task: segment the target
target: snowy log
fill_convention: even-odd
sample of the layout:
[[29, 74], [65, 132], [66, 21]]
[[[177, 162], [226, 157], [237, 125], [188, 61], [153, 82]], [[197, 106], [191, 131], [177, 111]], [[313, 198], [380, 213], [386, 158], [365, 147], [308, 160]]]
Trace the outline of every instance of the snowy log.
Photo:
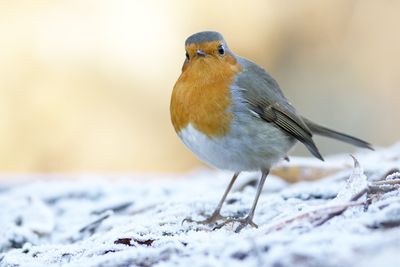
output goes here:
[[[220, 229], [191, 223], [181, 223], [187, 217], [202, 219], [213, 211], [230, 178], [230, 173], [206, 170], [201, 170], [179, 177], [156, 177], [138, 181], [127, 176], [108, 179], [99, 175], [74, 179], [60, 175], [55, 181], [44, 176], [26, 180], [32, 182], [11, 182], [12, 176], [0, 183], [0, 266], [267, 266], [398, 266], [398, 255], [400, 248], [400, 144], [387, 149], [381, 149], [374, 152], [361, 152], [354, 155], [354, 160], [347, 155], [339, 155], [320, 162], [309, 159], [291, 157], [291, 161], [280, 164], [266, 182], [255, 216], [259, 229], [247, 227], [238, 234], [234, 233], [235, 225], [226, 225]], [[249, 209], [254, 196], [257, 173], [247, 173], [241, 177], [222, 210], [224, 216], [243, 216]]]

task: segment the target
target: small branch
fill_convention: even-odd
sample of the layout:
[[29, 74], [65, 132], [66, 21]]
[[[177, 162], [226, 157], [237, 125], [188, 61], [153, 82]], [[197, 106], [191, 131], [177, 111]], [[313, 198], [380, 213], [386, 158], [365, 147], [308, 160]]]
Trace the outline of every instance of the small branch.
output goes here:
[[[136, 243], [138, 245], [151, 246], [155, 240], [153, 239], [147, 239], [143, 240], [130, 238], [120, 238], [116, 240], [115, 239], [114, 244], [121, 244], [129, 246], [135, 246]], [[135, 243], [132, 243], [133, 242]]]
[[[317, 221], [314, 225], [321, 225], [319, 221], [322, 217], [329, 216], [329, 219], [335, 216], [330, 215], [341, 214], [345, 210], [350, 207], [364, 205], [367, 201], [357, 201], [341, 204], [328, 206], [323, 206], [309, 211], [303, 212], [299, 214], [287, 219], [277, 223], [271, 226], [267, 231], [267, 233], [274, 231], [279, 230], [287, 226], [296, 221], [304, 219], [308, 219], [310, 222]], [[324, 223], [327, 220], [322, 219]]]
[[94, 232], [104, 220], [110, 217], [113, 213], [114, 212], [109, 211], [107, 212], [106, 212], [101, 216], [97, 219], [85, 226], [80, 229], [79, 232], [82, 233], [88, 231], [86, 232], [94, 233]]
[[156, 207], [158, 207], [156, 206], [160, 204], [158, 203], [154, 204], [151, 204], [138, 209], [133, 211], [128, 214], [131, 215], [135, 215], [143, 213]]
[[[379, 181], [366, 184], [364, 188], [360, 188], [360, 190], [350, 197], [348, 203], [334, 205], [328, 206], [330, 205], [323, 206], [310, 211], [304, 212], [272, 225], [267, 231], [267, 233], [275, 230], [279, 230], [297, 221], [306, 219], [316, 227], [322, 225], [331, 219], [342, 214], [347, 208], [360, 205], [366, 205], [371, 202], [369, 198], [365, 200], [359, 200], [366, 194], [384, 193], [395, 190], [400, 188], [400, 180], [397, 176], [393, 179], [387, 179], [383, 181]], [[359, 163], [353, 155], [354, 167], [353, 173], [348, 180], [348, 182], [345, 189], [338, 194], [346, 195], [346, 191], [351, 192], [349, 188], [351, 188], [360, 184], [359, 178], [365, 177], [364, 178], [366, 182], [366, 178], [364, 175]]]
[[285, 220], [277, 223], [269, 228], [267, 231], [267, 233], [274, 231], [279, 230], [299, 220], [308, 219], [315, 226], [319, 226], [325, 223], [334, 217], [341, 215], [347, 208], [360, 205], [364, 205], [368, 203], [368, 200], [359, 201], [360, 198], [366, 194], [377, 193], [383, 193], [395, 190], [400, 188], [396, 186], [400, 184], [400, 178], [395, 180], [391, 180], [381, 181], [372, 183], [362, 190], [361, 189], [358, 193], [351, 197], [351, 202], [346, 203], [332, 206], [325, 206], [309, 211], [301, 213]]
[[90, 213], [100, 215], [98, 214], [103, 214], [104, 212], [111, 211], [115, 213], [121, 212], [129, 207], [134, 203], [130, 201], [131, 202], [126, 202], [122, 203], [112, 206], [98, 210], [93, 211]]
[[384, 180], [380, 181], [372, 182], [368, 185], [368, 193], [370, 194], [374, 194], [385, 193], [396, 190], [400, 188], [400, 179], [395, 179], [391, 180]]
[[400, 170], [398, 168], [394, 168], [384, 173], [385, 174], [381, 176], [380, 179], [377, 180], [381, 181], [387, 179], [393, 176], [399, 176], [400, 178]]
[[394, 179], [392, 180], [385, 180], [373, 182], [372, 181], [371, 185], [379, 186], [380, 185], [400, 185], [400, 179]]

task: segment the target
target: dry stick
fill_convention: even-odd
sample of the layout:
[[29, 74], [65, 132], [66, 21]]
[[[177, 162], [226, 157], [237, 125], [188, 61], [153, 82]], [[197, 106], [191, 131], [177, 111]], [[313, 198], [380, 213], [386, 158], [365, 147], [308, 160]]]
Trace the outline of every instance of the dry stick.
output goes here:
[[[322, 212], [325, 212], [329, 214], [334, 214], [340, 212], [342, 212], [349, 207], [355, 206], [362, 205], [366, 203], [365, 201], [355, 201], [357, 202], [352, 202], [341, 204], [330, 206], [326, 206], [316, 209], [304, 212], [293, 217], [277, 223], [269, 228], [266, 232], [268, 233], [273, 231], [275, 230], [279, 230], [292, 223], [295, 221], [306, 218], [308, 218], [312, 219]], [[320, 217], [322, 216], [317, 216]]]
[[378, 181], [371, 183], [374, 187], [375, 184], [376, 186], [383, 185], [400, 185], [400, 179], [395, 179], [391, 180], [386, 180]]
[[96, 229], [101, 223], [101, 222], [110, 217], [113, 213], [114, 212], [109, 211], [107, 212], [106, 212], [101, 216], [95, 220], [83, 227], [78, 231], [81, 233], [87, 231], [92, 231], [96, 230]]
[[[348, 207], [349, 206], [345, 207], [341, 210], [337, 211], [338, 212], [328, 214], [326, 218], [321, 220], [321, 221], [315, 224], [315, 226], [319, 226], [323, 224], [334, 217], [337, 216], [341, 215]], [[365, 188], [352, 197], [350, 201], [352, 201], [352, 202], [356, 201], [369, 191], [369, 187], [367, 187]], [[362, 204], [366, 204], [367, 202], [368, 201], [364, 201], [360, 203]]]
[[381, 176], [381, 178], [377, 180], [380, 181], [387, 179], [387, 177], [396, 173], [399, 173], [400, 171], [398, 168], [393, 168], [389, 170], [390, 171], [385, 172], [385, 174]]
[[[372, 193], [385, 192], [392, 191], [396, 189], [395, 185], [400, 185], [400, 178], [395, 180], [389, 180], [376, 182], [372, 183], [367, 187], [360, 191], [351, 198], [350, 202], [344, 204], [332, 206], [326, 206], [316, 209], [302, 213], [293, 217], [277, 223], [269, 228], [266, 233], [272, 232], [274, 230], [279, 230], [288, 225], [296, 221], [302, 219], [307, 218], [314, 219], [312, 217], [322, 213], [326, 213], [327, 217], [316, 223], [315, 226], [319, 226], [323, 224], [334, 217], [340, 215], [348, 208], [354, 206], [363, 205], [367, 204], [368, 200], [362, 201], [358, 201], [364, 194], [368, 193]], [[385, 185], [389, 186], [389, 188], [384, 188]]]
[[[104, 212], [100, 217], [86, 225], [79, 230], [79, 233], [82, 233], [88, 231], [93, 233], [100, 225], [104, 220], [108, 218], [114, 214], [113, 210], [108, 210]], [[149, 205], [137, 210], [130, 213], [130, 215], [134, 215], [142, 213], [150, 209], [154, 208], [157, 204], [151, 204], [153, 205]], [[124, 208], [129, 205], [124, 204]]]
[[[359, 205], [364, 205], [369, 201], [358, 201], [361, 197], [367, 193], [388, 192], [396, 189], [398, 187], [394, 186], [400, 184], [400, 179], [396, 179], [394, 180], [388, 180], [375, 182], [370, 184], [365, 188], [361, 190], [351, 198], [349, 203], [337, 206], [329, 207], [323, 207], [318, 209], [303, 213], [292, 218], [290, 218], [271, 227], [269, 231], [282, 229], [285, 226], [299, 219], [306, 218], [312, 218], [312, 215], [316, 215], [322, 212], [326, 212], [327, 214], [325, 218], [315, 224], [315, 226], [320, 226], [334, 217], [342, 214], [348, 207]], [[358, 164], [357, 160], [353, 157], [355, 161], [356, 167]]]
[[140, 208], [129, 213], [129, 215], [135, 215], [143, 213], [156, 207], [158, 207], [156, 206], [162, 203], [153, 203], [155, 204], [151, 204]]
[[384, 193], [396, 190], [396, 189], [400, 188], [400, 179], [394, 179], [392, 180], [385, 180], [377, 181], [373, 182], [368, 185], [368, 193], [373, 194], [380, 193]]
[[108, 207], [98, 210], [93, 211], [90, 213], [94, 214], [98, 214], [99, 215], [105, 213], [103, 212], [111, 211], [115, 213], [122, 211], [126, 209], [132, 205], [134, 203], [131, 201], [127, 202], [120, 203], [109, 207]]

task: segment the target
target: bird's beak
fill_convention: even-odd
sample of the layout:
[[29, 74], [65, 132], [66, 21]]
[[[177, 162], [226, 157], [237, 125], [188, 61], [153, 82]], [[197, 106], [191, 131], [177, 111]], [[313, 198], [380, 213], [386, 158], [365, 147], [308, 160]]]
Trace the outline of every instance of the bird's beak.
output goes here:
[[203, 50], [198, 49], [196, 52], [197, 55], [201, 57], [203, 57], [207, 56], [207, 52], [206, 54]]

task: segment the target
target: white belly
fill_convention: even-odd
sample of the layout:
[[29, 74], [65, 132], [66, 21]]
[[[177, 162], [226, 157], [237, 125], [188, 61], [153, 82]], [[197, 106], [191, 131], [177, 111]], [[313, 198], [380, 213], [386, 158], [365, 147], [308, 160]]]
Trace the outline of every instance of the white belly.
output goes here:
[[268, 169], [275, 163], [286, 155], [295, 142], [293, 139], [284, 134], [278, 129], [267, 123], [256, 118], [242, 118], [241, 120], [235, 119], [232, 123], [229, 133], [223, 137], [209, 137], [200, 132], [190, 124], [179, 132], [179, 135], [182, 140], [192, 151], [201, 160], [208, 164], [221, 169], [236, 171], [244, 171], [264, 169]]

